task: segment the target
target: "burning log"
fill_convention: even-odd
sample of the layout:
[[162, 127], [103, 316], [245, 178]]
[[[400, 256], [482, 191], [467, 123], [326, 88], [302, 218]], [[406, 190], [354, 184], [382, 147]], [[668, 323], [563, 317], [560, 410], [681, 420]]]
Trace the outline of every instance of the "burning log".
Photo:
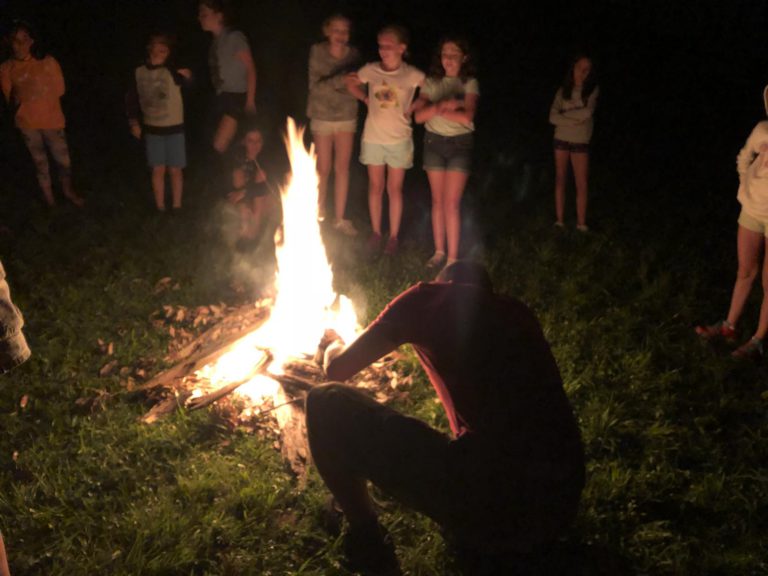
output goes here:
[[197, 410], [203, 408], [212, 404], [231, 393], [242, 385], [251, 380], [256, 374], [264, 369], [272, 361], [272, 355], [266, 350], [264, 355], [254, 367], [247, 377], [238, 381], [230, 383], [202, 396], [192, 398], [186, 402], [187, 408], [191, 411]]

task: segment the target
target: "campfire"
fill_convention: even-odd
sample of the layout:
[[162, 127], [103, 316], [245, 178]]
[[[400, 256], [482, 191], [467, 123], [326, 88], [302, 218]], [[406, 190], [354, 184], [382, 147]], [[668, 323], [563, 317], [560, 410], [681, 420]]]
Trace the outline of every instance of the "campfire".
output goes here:
[[[307, 150], [303, 143], [303, 131], [289, 117], [285, 139], [291, 166], [290, 180], [281, 191], [283, 222], [276, 235], [277, 270], [274, 297], [223, 313], [217, 308], [221, 320], [167, 358], [173, 365], [136, 389], [151, 395], [161, 391], [162, 397], [142, 419], [149, 424], [178, 409], [196, 410], [213, 404], [228, 405], [237, 422], [249, 422], [269, 413], [279, 425], [280, 447], [294, 470], [302, 472], [307, 458], [302, 399], [309, 388], [323, 381], [322, 354], [329, 341], [337, 336], [350, 343], [360, 329], [351, 300], [334, 292], [333, 277], [317, 219], [317, 195], [318, 181], [314, 148]], [[359, 376], [357, 385], [373, 390], [379, 400], [385, 401], [411, 380], [398, 375], [391, 367], [396, 357], [392, 354]], [[170, 319], [189, 316], [187, 312], [170, 310]]]

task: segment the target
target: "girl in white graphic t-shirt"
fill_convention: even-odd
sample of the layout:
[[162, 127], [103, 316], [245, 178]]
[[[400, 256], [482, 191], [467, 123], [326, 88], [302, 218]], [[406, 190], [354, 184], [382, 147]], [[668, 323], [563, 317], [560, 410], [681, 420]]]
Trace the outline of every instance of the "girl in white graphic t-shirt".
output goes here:
[[[367, 105], [368, 111], [362, 137], [360, 161], [368, 166], [369, 186], [369, 208], [372, 230], [368, 243], [368, 250], [371, 255], [378, 251], [382, 240], [381, 226], [385, 183], [389, 202], [390, 234], [384, 250], [385, 255], [394, 255], [398, 248], [398, 236], [403, 207], [402, 190], [405, 172], [413, 164], [413, 148], [411, 120], [414, 109], [414, 99], [416, 91], [423, 83], [425, 76], [423, 72], [403, 61], [408, 42], [407, 30], [399, 26], [392, 25], [384, 28], [378, 33], [378, 48], [381, 61], [364, 65], [357, 73], [349, 75], [347, 83], [350, 92]], [[367, 92], [362, 88], [363, 84], [367, 85]]]

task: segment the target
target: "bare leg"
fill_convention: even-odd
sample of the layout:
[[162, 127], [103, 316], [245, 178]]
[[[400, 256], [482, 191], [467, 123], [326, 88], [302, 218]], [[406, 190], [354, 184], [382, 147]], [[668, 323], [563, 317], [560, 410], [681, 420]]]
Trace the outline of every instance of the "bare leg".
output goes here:
[[349, 443], [350, 432], [354, 430], [348, 419], [337, 413], [338, 409], [333, 405], [343, 402], [343, 396], [339, 402], [336, 394], [329, 395], [324, 389], [311, 391], [307, 398], [306, 411], [308, 439], [314, 462], [321, 476], [343, 511], [352, 528], [365, 527], [378, 522], [373, 504], [368, 491], [366, 478], [362, 477], [351, 465], [349, 458], [355, 456], [348, 453], [343, 447]]
[[172, 194], [172, 206], [174, 209], [178, 209], [182, 207], [183, 184], [183, 169], [179, 167], [169, 167], [168, 169], [170, 177]]
[[385, 165], [368, 165], [369, 187], [368, 193], [369, 199], [369, 211], [372, 229], [374, 234], [381, 235], [381, 225], [383, 205], [383, 198], [385, 175]]
[[436, 252], [445, 252], [445, 229], [444, 192], [446, 171], [442, 171], [428, 170], [427, 174], [431, 189], [432, 205], [431, 212], [433, 239]]
[[555, 149], [555, 199], [556, 221], [562, 224], [564, 220], [565, 194], [566, 188], [568, 169], [568, 164], [570, 151]]
[[[326, 203], [328, 183], [333, 159], [333, 135], [317, 134], [313, 134], [313, 138], [317, 155], [317, 169], [319, 181], [318, 186], [318, 217], [324, 220]], [[339, 178], [337, 173], [336, 178]]]
[[7, 559], [7, 556], [2, 534], [0, 532], [0, 576], [10, 576], [10, 571]]
[[337, 222], [344, 219], [347, 201], [349, 186], [349, 172], [350, 164], [354, 143], [354, 132], [342, 132], [334, 135], [334, 146], [335, 150], [334, 167], [334, 185], [335, 207], [335, 217]]
[[580, 226], [586, 226], [586, 219], [588, 199], [588, 185], [589, 157], [589, 153], [572, 153], [570, 157], [573, 169], [576, 191], [577, 224]]
[[390, 238], [398, 238], [403, 208], [403, 200], [402, 191], [405, 173], [405, 169], [388, 167], [387, 170], [387, 191], [389, 202], [390, 230]]
[[444, 208], [445, 214], [446, 231], [448, 244], [448, 261], [455, 261], [458, 257], [460, 241], [461, 225], [460, 209], [462, 196], [468, 179], [468, 173], [455, 171], [448, 171], [446, 175]]
[[763, 299], [761, 306], [757, 331], [753, 336], [761, 340], [765, 339], [768, 334], [768, 237], [766, 237], [763, 263], [762, 276]]
[[156, 207], [160, 211], [165, 211], [165, 180], [166, 166], [153, 166], [151, 178], [153, 191]]
[[758, 271], [760, 252], [764, 243], [764, 237], [739, 225], [737, 237], [738, 269], [727, 320], [730, 324], [735, 326], [740, 317]]
[[220, 155], [227, 151], [236, 133], [238, 125], [236, 120], [232, 117], [228, 115], [224, 115], [221, 119], [214, 135], [213, 143], [213, 147]]

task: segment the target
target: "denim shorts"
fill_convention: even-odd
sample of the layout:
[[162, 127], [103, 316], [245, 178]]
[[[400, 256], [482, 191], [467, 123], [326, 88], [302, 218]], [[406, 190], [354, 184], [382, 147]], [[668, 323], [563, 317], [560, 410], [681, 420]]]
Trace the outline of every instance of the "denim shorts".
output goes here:
[[560, 140], [555, 138], [553, 144], [555, 150], [560, 150], [567, 151], [573, 153], [589, 153], [589, 143], [576, 143]]
[[412, 139], [408, 139], [394, 144], [381, 144], [362, 141], [361, 146], [360, 163], [367, 165], [386, 165], [392, 168], [407, 169], [411, 168], [413, 164], [414, 147]]
[[183, 132], [167, 135], [145, 134], [146, 151], [147, 155], [148, 165], [152, 167], [161, 166], [184, 168], [186, 163], [185, 134]]
[[423, 169], [430, 171], [451, 171], [469, 173], [471, 169], [474, 138], [473, 132], [454, 136], [443, 136], [426, 130], [424, 138]]

